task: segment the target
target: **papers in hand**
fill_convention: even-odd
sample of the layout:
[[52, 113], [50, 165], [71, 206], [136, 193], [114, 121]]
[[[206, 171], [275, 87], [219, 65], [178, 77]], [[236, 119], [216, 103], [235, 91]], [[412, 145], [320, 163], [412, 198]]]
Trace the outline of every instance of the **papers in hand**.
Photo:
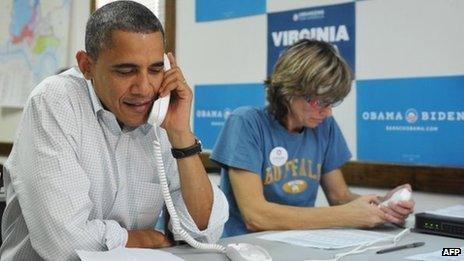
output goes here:
[[159, 250], [138, 248], [128, 248], [120, 247], [107, 251], [102, 251], [98, 252], [90, 251], [78, 250], [76, 251], [78, 255], [82, 261], [101, 261], [105, 260], [118, 261], [145, 261], [152, 260], [175, 261], [180, 261], [184, 260], [168, 252], [163, 251]]
[[376, 232], [354, 229], [319, 229], [317, 230], [296, 230], [267, 234], [257, 237], [259, 238], [272, 241], [277, 241], [300, 246], [307, 247], [311, 247], [325, 249], [338, 249], [352, 246], [356, 246], [368, 242], [372, 242], [376, 241], [381, 242], [393, 239], [393, 236], [388, 234]]
[[431, 211], [426, 211], [426, 213], [433, 214], [441, 216], [453, 217], [464, 218], [464, 204], [459, 204], [461, 205], [457, 205], [445, 208], [435, 210]]

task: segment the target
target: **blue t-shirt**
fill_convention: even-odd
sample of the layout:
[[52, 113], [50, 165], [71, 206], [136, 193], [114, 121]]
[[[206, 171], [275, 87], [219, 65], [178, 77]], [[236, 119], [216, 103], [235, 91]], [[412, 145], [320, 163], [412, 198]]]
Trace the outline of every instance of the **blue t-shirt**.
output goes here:
[[260, 175], [263, 186], [264, 196], [267, 201], [285, 205], [310, 207], [314, 206], [321, 175], [341, 167], [352, 157], [344, 138], [334, 118], [330, 116], [315, 128], [305, 128], [299, 133], [292, 133], [286, 130], [266, 108], [241, 107], [235, 110], [228, 118], [221, 132], [210, 157], [222, 165], [221, 176], [221, 187], [229, 202], [229, 208], [230, 214], [222, 236], [227, 237], [248, 233], [248, 232], [234, 198], [229, 178], [228, 167], [243, 169]]

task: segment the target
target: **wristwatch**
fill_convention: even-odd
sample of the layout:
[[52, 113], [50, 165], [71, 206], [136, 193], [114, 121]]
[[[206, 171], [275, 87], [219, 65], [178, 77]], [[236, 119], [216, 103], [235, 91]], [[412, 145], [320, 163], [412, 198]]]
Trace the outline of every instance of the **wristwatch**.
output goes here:
[[201, 143], [196, 137], [195, 139], [195, 143], [191, 146], [184, 148], [171, 148], [171, 150], [173, 157], [177, 159], [181, 159], [187, 157], [197, 154], [199, 154], [202, 150]]

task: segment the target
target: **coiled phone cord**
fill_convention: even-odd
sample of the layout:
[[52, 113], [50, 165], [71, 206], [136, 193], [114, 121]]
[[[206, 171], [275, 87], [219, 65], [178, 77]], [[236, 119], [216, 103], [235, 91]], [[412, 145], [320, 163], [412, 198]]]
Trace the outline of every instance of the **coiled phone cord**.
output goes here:
[[218, 244], [202, 243], [197, 241], [192, 237], [181, 227], [179, 218], [173, 204], [173, 202], [170, 194], [163, 162], [162, 158], [161, 145], [158, 136], [155, 131], [156, 138], [153, 143], [157, 169], [162, 190], [163, 197], [168, 211], [170, 215], [174, 234], [177, 234], [181, 239], [185, 241], [191, 246], [197, 249], [212, 250], [222, 253], [226, 253], [226, 248], [223, 246]]

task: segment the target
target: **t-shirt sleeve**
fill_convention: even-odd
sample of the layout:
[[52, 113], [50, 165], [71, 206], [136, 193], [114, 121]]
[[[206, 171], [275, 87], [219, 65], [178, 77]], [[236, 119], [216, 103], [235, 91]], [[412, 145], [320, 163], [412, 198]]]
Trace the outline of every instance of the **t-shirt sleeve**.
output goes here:
[[233, 113], [229, 116], [224, 125], [217, 140], [210, 158], [224, 166], [237, 168], [247, 170], [254, 173], [261, 173], [263, 159], [262, 146], [262, 140], [260, 137], [261, 127], [259, 123], [258, 117], [252, 109], [241, 113]]
[[328, 118], [328, 125], [327, 147], [324, 158], [322, 166], [322, 175], [336, 169], [341, 168], [352, 156], [345, 139], [337, 123], [333, 117]]

